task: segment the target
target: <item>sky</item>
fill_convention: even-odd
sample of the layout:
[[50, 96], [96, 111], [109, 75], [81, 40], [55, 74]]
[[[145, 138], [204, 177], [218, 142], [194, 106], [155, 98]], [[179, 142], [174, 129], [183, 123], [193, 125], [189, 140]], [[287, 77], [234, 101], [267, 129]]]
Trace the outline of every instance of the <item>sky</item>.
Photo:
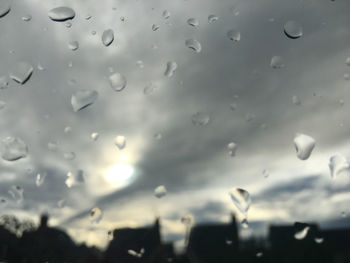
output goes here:
[[[345, 226], [350, 209], [350, 172], [345, 168], [332, 179], [329, 167], [330, 157], [339, 154], [349, 161], [350, 125], [348, 120], [350, 77], [350, 68], [345, 61], [350, 57], [349, 0], [259, 0], [243, 1], [185, 0], [162, 1], [152, 0], [96, 1], [88, 0], [10, 1], [2, 0], [0, 7], [10, 3], [11, 11], [0, 19], [1, 82], [9, 82], [0, 89], [0, 137], [2, 141], [8, 137], [20, 138], [29, 150], [26, 156], [14, 161], [0, 159], [0, 196], [7, 201], [1, 204], [1, 214], [10, 214], [37, 221], [40, 213], [49, 212], [51, 225], [67, 230], [75, 241], [103, 247], [108, 243], [107, 231], [120, 227], [136, 227], [152, 224], [157, 216], [161, 219], [163, 238], [181, 247], [184, 241], [185, 226], [181, 222], [181, 216], [192, 215], [194, 223], [229, 222], [232, 211], [242, 219], [229, 195], [231, 188], [242, 188], [249, 192], [252, 202], [248, 212], [249, 228], [240, 228], [240, 236], [245, 237], [266, 235], [268, 225], [316, 221], [326, 228]], [[306, 161], [298, 159], [293, 141], [297, 133], [309, 135], [317, 142], [310, 156]], [[81, 90], [97, 91], [95, 102], [78, 111], [73, 111], [71, 96]], [[52, 21], [48, 15], [50, 10], [62, 6], [75, 10], [74, 19], [63, 22]], [[10, 78], [22, 60], [33, 67], [33, 73], [23, 85]], [[287, 21], [296, 21], [302, 28], [302, 37], [295, 39], [288, 38], [283, 31]], [[115, 73], [121, 73], [127, 80], [126, 88], [115, 92], [108, 78]], [[114, 31], [114, 41], [108, 47], [103, 44], [101, 38], [104, 31], [110, 29]], [[103, 217], [98, 223], [91, 223], [89, 216], [91, 208], [102, 209]], [[20, 186], [23, 191], [23, 200], [17, 201], [9, 192], [13, 186]], [[201, 52], [196, 52], [185, 45], [187, 39], [196, 39], [201, 45]], [[168, 193], [162, 198], [155, 197], [154, 188], [164, 184]], [[172, 76], [164, 76], [168, 62], [175, 62], [177, 67]], [[115, 143], [115, 136], [126, 136], [126, 146], [121, 150]], [[231, 29], [240, 32], [240, 41], [233, 41], [226, 35]], [[192, 118], [196, 113], [205, 118], [206, 125], [195, 125]], [[271, 67], [271, 58], [281, 56], [283, 64], [280, 68]], [[227, 145], [233, 141], [237, 146], [236, 155], [230, 156]], [[195, 27], [186, 23], [189, 18], [196, 18], [200, 24]], [[69, 48], [70, 41], [78, 41], [79, 47], [76, 51]], [[219, 18], [209, 24], [208, 15], [214, 15]], [[36, 185], [38, 173], [45, 179]], [[90, 138], [93, 133], [99, 133], [97, 141]], [[167, 19], [163, 15], [165, 9], [171, 14]], [[30, 22], [22, 20], [27, 15], [31, 16]], [[301, 103], [292, 103], [295, 95]], [[152, 30], [153, 23], [160, 28]]]

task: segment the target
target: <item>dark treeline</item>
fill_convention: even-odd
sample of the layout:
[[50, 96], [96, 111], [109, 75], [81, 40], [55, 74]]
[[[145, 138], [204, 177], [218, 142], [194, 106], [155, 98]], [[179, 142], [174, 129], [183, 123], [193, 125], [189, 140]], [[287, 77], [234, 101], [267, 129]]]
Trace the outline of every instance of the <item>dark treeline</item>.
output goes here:
[[72, 240], [64, 231], [48, 226], [48, 216], [43, 215], [37, 228], [29, 221], [20, 222], [14, 216], [2, 216], [0, 222], [0, 262], [15, 263], [78, 263], [82, 262], [115, 263], [135, 263], [139, 262], [148, 263], [168, 262], [179, 263], [252, 263], [256, 262], [271, 263], [350, 263], [350, 229], [320, 230], [316, 224], [307, 224], [297, 223], [293, 225], [279, 226], [270, 226], [268, 240], [263, 242], [252, 239], [244, 242], [239, 240], [236, 221], [234, 215], [231, 222], [227, 224], [203, 224], [192, 227], [187, 238], [187, 249], [181, 254], [175, 254], [172, 243], [163, 243], [160, 234], [160, 223], [158, 218], [152, 226], [134, 229], [126, 228], [114, 230], [113, 238], [104, 252], [94, 247], [89, 247], [75, 244]]

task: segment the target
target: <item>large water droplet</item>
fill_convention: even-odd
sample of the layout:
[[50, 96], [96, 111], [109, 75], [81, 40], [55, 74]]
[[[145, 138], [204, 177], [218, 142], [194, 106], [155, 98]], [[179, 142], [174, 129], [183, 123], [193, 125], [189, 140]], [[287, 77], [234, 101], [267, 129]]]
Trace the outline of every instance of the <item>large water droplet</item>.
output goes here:
[[237, 148], [237, 144], [233, 143], [235, 142], [230, 142], [229, 144], [228, 142], [227, 148], [229, 151], [229, 155], [232, 157], [236, 155]]
[[113, 42], [114, 38], [114, 33], [112, 29], [108, 29], [104, 31], [102, 35], [102, 43], [106, 46], [108, 46]]
[[171, 15], [169, 11], [168, 10], [164, 10], [162, 14], [163, 18], [166, 19], [170, 18], [170, 14]]
[[294, 21], [288, 21], [284, 26], [284, 32], [286, 36], [292, 39], [296, 39], [301, 37], [303, 35], [303, 31], [302, 27], [298, 22]]
[[109, 76], [109, 80], [111, 88], [115, 91], [121, 91], [125, 88], [127, 84], [127, 80], [126, 80], [125, 76], [119, 73], [115, 73]]
[[17, 185], [13, 185], [13, 187], [12, 185], [9, 191], [8, 191], [9, 193], [17, 203], [21, 203], [23, 200], [23, 196], [24, 192], [23, 188]]
[[241, 214], [245, 217], [246, 217], [248, 211], [251, 204], [251, 199], [250, 194], [246, 190], [239, 188], [234, 188], [229, 191], [229, 194], [234, 204]]
[[227, 37], [231, 40], [235, 42], [236, 42], [240, 41], [241, 37], [241, 35], [239, 31], [234, 29], [230, 30], [227, 33]]
[[333, 178], [334, 178], [338, 175], [345, 170], [349, 169], [350, 166], [349, 163], [343, 155], [338, 154], [333, 156], [332, 156], [329, 161], [329, 167], [332, 179]]
[[197, 19], [193, 18], [189, 18], [187, 21], [188, 25], [195, 27], [199, 26], [199, 21]]
[[160, 198], [164, 197], [165, 195], [166, 197], [167, 192], [167, 188], [166, 190], [165, 186], [161, 185], [157, 187], [156, 187], [154, 191], [154, 193], [155, 197]]
[[6, 1], [2, 0], [0, 3], [0, 18], [3, 17], [9, 13], [11, 9], [11, 7], [8, 1]]
[[51, 9], [48, 14], [50, 19], [54, 21], [62, 22], [67, 20], [72, 19], [75, 17], [75, 12], [73, 9], [66, 7], [56, 7], [58, 8]]
[[77, 41], [72, 41], [68, 43], [68, 46], [70, 50], [74, 51], [78, 49], [79, 47], [79, 42]]
[[176, 62], [169, 61], [171, 62], [167, 62], [166, 70], [165, 70], [164, 74], [166, 77], [170, 77], [173, 76], [173, 75], [175, 72], [178, 66]]
[[73, 108], [74, 112], [76, 112], [83, 109], [87, 107], [95, 102], [98, 96], [98, 94], [96, 91], [92, 90], [80, 90], [72, 94], [71, 100], [71, 104]]
[[271, 59], [270, 66], [275, 69], [279, 69], [284, 67], [285, 66], [283, 58], [280, 56], [273, 56]]
[[36, 186], [39, 187], [43, 184], [45, 179], [47, 175], [47, 173], [38, 173], [36, 179]]
[[207, 125], [210, 121], [210, 116], [206, 114], [201, 112], [198, 112], [192, 115], [192, 121], [193, 125], [198, 126], [203, 126]]
[[2, 158], [7, 161], [14, 161], [18, 160], [27, 156], [28, 152], [28, 148], [26, 144], [22, 141], [22, 139], [14, 137], [8, 137], [2, 140], [1, 150]]
[[218, 20], [218, 16], [211, 14], [213, 15], [209, 15], [208, 18], [208, 23], [212, 23]]
[[201, 52], [202, 48], [200, 42], [195, 39], [187, 39], [185, 42], [186, 47], [187, 47], [193, 50], [197, 53]]
[[97, 207], [96, 207], [92, 209], [91, 208], [90, 215], [90, 222], [93, 224], [97, 224], [101, 221], [103, 217], [103, 213], [101, 209]]
[[294, 238], [298, 240], [300, 240], [304, 239], [307, 235], [310, 229], [310, 227], [309, 226], [305, 226], [304, 228], [298, 231], [294, 234]]
[[116, 136], [114, 140], [115, 145], [121, 150], [123, 150], [126, 146], [126, 140], [125, 136], [124, 136], [118, 135], [120, 136]]
[[16, 67], [13, 70], [10, 74], [10, 78], [17, 82], [21, 84], [24, 84], [31, 76], [33, 72], [33, 67], [30, 63], [22, 61], [22, 62], [17, 63]]
[[313, 138], [307, 135], [297, 133], [294, 139], [294, 144], [296, 151], [297, 157], [301, 160], [305, 160], [309, 158], [315, 146], [316, 142]]

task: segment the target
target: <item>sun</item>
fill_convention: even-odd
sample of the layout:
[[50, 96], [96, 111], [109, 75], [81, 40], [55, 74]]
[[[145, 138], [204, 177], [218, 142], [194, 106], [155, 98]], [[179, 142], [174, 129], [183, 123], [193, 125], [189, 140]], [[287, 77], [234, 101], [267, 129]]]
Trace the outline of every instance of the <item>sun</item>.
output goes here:
[[106, 171], [104, 175], [104, 179], [106, 180], [109, 185], [116, 189], [119, 189], [127, 186], [133, 182], [135, 178], [135, 172], [134, 167], [128, 164], [122, 163], [117, 163]]

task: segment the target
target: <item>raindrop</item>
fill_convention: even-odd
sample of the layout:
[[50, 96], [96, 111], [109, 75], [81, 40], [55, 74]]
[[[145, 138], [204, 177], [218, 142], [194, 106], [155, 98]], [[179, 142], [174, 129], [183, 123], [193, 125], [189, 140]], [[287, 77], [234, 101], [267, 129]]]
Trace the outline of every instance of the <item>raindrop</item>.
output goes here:
[[54, 21], [60, 22], [75, 18], [75, 13], [73, 9], [66, 7], [56, 7], [58, 8], [51, 9], [48, 14], [50, 19]]
[[114, 140], [115, 145], [120, 149], [118, 150], [123, 150], [126, 146], [126, 140], [125, 136], [118, 135], [120, 136], [116, 136]]
[[47, 175], [47, 173], [45, 173], [39, 174], [38, 172], [36, 179], [36, 186], [39, 187], [43, 184], [45, 179]]
[[113, 42], [114, 38], [114, 33], [112, 29], [108, 29], [104, 31], [102, 35], [102, 43], [106, 46], [108, 46]]
[[91, 31], [92, 36], [93, 35], [96, 35], [96, 31], [92, 30], [94, 31]]
[[162, 139], [162, 134], [160, 133], [156, 133], [156, 135], [155, 133], [153, 137], [155, 138], [153, 139], [160, 140]]
[[250, 122], [254, 120], [256, 116], [255, 115], [254, 113], [247, 113], [245, 116], [245, 118], [246, 122]]
[[227, 37], [232, 41], [236, 42], [240, 41], [241, 37], [241, 35], [239, 31], [234, 29], [231, 30], [227, 32]]
[[180, 220], [182, 224], [187, 225], [185, 226], [189, 226], [194, 223], [194, 219], [192, 215], [191, 214], [187, 214], [187, 215], [182, 216]]
[[155, 31], [157, 31], [159, 29], [159, 25], [153, 24], [152, 26], [152, 30]]
[[211, 14], [213, 15], [209, 15], [208, 18], [208, 23], [212, 23], [218, 20], [219, 19], [218, 16]]
[[93, 141], [97, 141], [99, 137], [99, 133], [95, 132], [91, 134], [91, 138]]
[[97, 224], [101, 221], [103, 217], [103, 213], [101, 209], [97, 207], [96, 207], [92, 209], [91, 208], [90, 215], [90, 222], [93, 224]]
[[72, 132], [72, 128], [69, 126], [67, 126], [66, 128], [65, 126], [64, 133], [68, 134]]
[[325, 238], [319, 237], [315, 237], [314, 240], [317, 244], [319, 244], [323, 243], [324, 239]]
[[297, 157], [301, 160], [307, 160], [310, 156], [315, 146], [316, 142], [313, 138], [307, 135], [297, 133], [294, 139], [294, 144], [296, 151]]
[[197, 53], [201, 52], [202, 48], [200, 43], [195, 39], [187, 39], [185, 42], [186, 47], [187, 47], [193, 50]]
[[228, 142], [227, 148], [229, 151], [229, 155], [232, 157], [236, 155], [237, 148], [237, 144], [233, 143], [235, 142], [230, 142], [229, 144]]
[[144, 65], [143, 61], [139, 60], [136, 62], [136, 65], [141, 69], [145, 68], [144, 67]]
[[350, 74], [346, 73], [343, 75], [343, 76], [345, 80], [350, 80]]
[[303, 35], [303, 31], [302, 27], [298, 22], [294, 21], [288, 21], [284, 26], [284, 32], [286, 36], [292, 39], [296, 39], [301, 37]]
[[270, 66], [275, 69], [279, 69], [285, 67], [284, 61], [282, 57], [280, 56], [273, 56], [271, 59]]
[[23, 200], [23, 196], [24, 192], [23, 188], [17, 185], [13, 185], [8, 192], [17, 203], [21, 203]]
[[310, 227], [309, 226], [305, 226], [304, 228], [298, 231], [294, 234], [294, 238], [298, 240], [300, 240], [304, 239], [307, 235], [309, 231]]
[[58, 150], [58, 146], [57, 142], [49, 142], [48, 145], [48, 149], [53, 152], [57, 151]]
[[7, 76], [0, 76], [0, 89], [4, 89], [8, 88], [8, 80]]
[[64, 159], [69, 160], [74, 160], [76, 156], [74, 152], [67, 152], [63, 154], [64, 158]]
[[153, 94], [156, 89], [156, 87], [151, 83], [148, 84], [148, 85], [144, 87], [143, 93], [146, 95], [150, 95]]
[[268, 178], [269, 176], [270, 175], [268, 170], [266, 169], [265, 168], [262, 172], [264, 178]]
[[26, 144], [22, 141], [22, 139], [15, 137], [8, 137], [2, 140], [1, 150], [2, 158], [7, 161], [15, 161], [26, 157], [28, 153], [28, 148]]
[[239, 188], [234, 188], [229, 191], [229, 194], [234, 204], [239, 211], [246, 217], [248, 211], [251, 204], [251, 199], [250, 194], [246, 190]]
[[42, 71], [45, 70], [45, 67], [39, 62], [37, 66], [38, 70]]
[[329, 166], [331, 177], [334, 178], [339, 175], [339, 174], [345, 170], [349, 169], [349, 164], [345, 157], [339, 154], [332, 156], [329, 161]]
[[4, 109], [6, 105], [6, 102], [1, 100], [0, 101], [0, 110]]
[[292, 103], [296, 105], [301, 105], [301, 101], [299, 97], [295, 95], [292, 97]]
[[0, 203], [1, 205], [5, 205], [7, 202], [7, 200], [5, 198], [1, 197], [0, 198]]
[[167, 61], [166, 69], [164, 73], [164, 74], [166, 77], [170, 77], [173, 76], [173, 75], [175, 72], [178, 66], [176, 62], [169, 61], [168, 63]]
[[263, 256], [263, 252], [257, 252], [256, 255], [257, 258], [261, 258]]
[[237, 108], [237, 104], [235, 103], [231, 103], [230, 105], [230, 109], [233, 111], [235, 111]]
[[135, 250], [129, 249], [128, 252], [129, 255], [140, 258], [142, 257], [143, 253], [139, 252], [141, 253], [136, 252]]
[[193, 18], [189, 18], [187, 21], [188, 25], [195, 27], [199, 26], [199, 21], [197, 19]]
[[227, 245], [232, 245], [232, 240], [228, 239], [226, 239], [225, 242]]
[[68, 43], [68, 46], [70, 50], [74, 51], [78, 49], [79, 47], [79, 42], [77, 41], [72, 41]]
[[16, 67], [10, 74], [10, 78], [17, 82], [21, 84], [24, 84], [31, 76], [33, 72], [33, 66], [27, 62], [21, 61], [23, 62], [19, 62]]
[[72, 172], [69, 172], [65, 175], [68, 177], [65, 182], [65, 183], [68, 188], [72, 188], [71, 187], [79, 184], [84, 183], [84, 174], [83, 170], [78, 170], [77, 173], [73, 174]]
[[345, 62], [347, 66], [350, 66], [350, 57], [348, 57]]
[[80, 90], [72, 94], [71, 100], [71, 104], [74, 112], [78, 112], [78, 111], [83, 109], [87, 107], [95, 102], [98, 96], [98, 94], [96, 91], [92, 90]]
[[245, 218], [241, 221], [241, 226], [245, 229], [247, 229], [249, 226], [248, 220]]
[[346, 218], [347, 216], [346, 212], [344, 210], [343, 212], [342, 210], [341, 215], [342, 218]]
[[125, 76], [119, 73], [115, 73], [109, 76], [109, 80], [111, 88], [115, 91], [121, 91], [125, 88], [127, 84], [127, 80], [126, 80]]
[[125, 21], [125, 17], [121, 16], [123, 17], [120, 17], [120, 19], [123, 23]]
[[72, 24], [72, 23], [68, 21], [68, 22], [65, 23], [66, 28], [71, 28]]
[[107, 233], [108, 240], [110, 241], [114, 239], [114, 235], [113, 230], [109, 230]]
[[32, 18], [32, 16], [28, 14], [28, 15], [23, 16], [22, 19], [22, 20], [27, 22], [31, 20]]
[[169, 11], [165, 10], [164, 10], [162, 14], [163, 18], [165, 19], [169, 19], [171, 14], [170, 13]]
[[66, 202], [66, 200], [62, 199], [58, 201], [57, 204], [58, 208], [63, 208], [65, 206]]
[[166, 190], [165, 186], [161, 185], [157, 187], [156, 187], [154, 191], [154, 193], [155, 197], [160, 198], [164, 197], [165, 195], [166, 197], [167, 192], [167, 188]]
[[192, 115], [192, 121], [193, 125], [198, 126], [206, 126], [210, 121], [210, 116], [206, 114], [201, 112], [198, 112]]
[[93, 16], [89, 14], [88, 13], [85, 17], [86, 20], [90, 20], [92, 17]]
[[6, 1], [1, 1], [0, 6], [0, 18], [5, 16], [6, 15], [10, 12], [11, 8], [10, 4]]

